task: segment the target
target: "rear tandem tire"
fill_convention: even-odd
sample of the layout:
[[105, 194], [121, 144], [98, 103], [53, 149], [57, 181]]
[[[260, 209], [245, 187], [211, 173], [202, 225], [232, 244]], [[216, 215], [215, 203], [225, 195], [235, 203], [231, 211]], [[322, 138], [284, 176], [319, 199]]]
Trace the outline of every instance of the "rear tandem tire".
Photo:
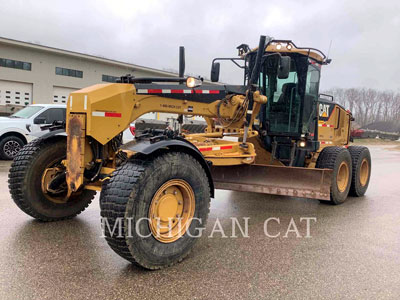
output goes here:
[[[177, 152], [171, 152], [143, 160], [132, 160], [119, 167], [112, 175], [110, 179], [104, 182], [100, 198], [100, 203], [103, 231], [107, 242], [112, 249], [119, 255], [132, 263], [147, 269], [159, 269], [170, 266], [183, 260], [189, 253], [205, 226], [209, 212], [210, 200], [210, 189], [206, 173], [198, 161], [188, 154]], [[182, 190], [190, 191], [192, 206], [188, 208], [192, 213], [193, 221], [188, 222], [188, 230], [179, 232], [175, 238], [167, 241], [157, 238], [153, 230], [152, 223], [154, 219], [154, 203], [165, 203], [163, 207], [159, 204], [156, 214], [163, 209], [169, 214], [178, 217], [175, 200], [177, 195], [185, 195], [175, 186], [163, 190], [164, 186], [171, 182], [183, 183]], [[188, 209], [186, 197], [180, 197], [179, 204], [185, 203], [180, 211], [183, 215]], [[160, 214], [160, 219], [164, 218]]]
[[330, 191], [330, 203], [336, 205], [344, 203], [346, 200], [350, 190], [352, 174], [352, 161], [350, 153], [346, 148], [335, 146], [324, 148], [319, 155], [316, 165], [316, 168], [321, 168], [332, 169], [333, 171], [331, 186]]
[[360, 197], [363, 196], [368, 188], [371, 172], [371, 158], [370, 153], [368, 148], [363, 146], [349, 146], [348, 149], [351, 155], [352, 161], [352, 181], [350, 189], [349, 195], [356, 197]]
[[38, 138], [29, 143], [22, 149], [17, 154], [11, 166], [9, 173], [9, 190], [12, 197], [17, 206], [27, 214], [42, 221], [54, 221], [71, 218], [82, 212], [90, 203], [94, 197], [95, 191], [84, 190], [76, 194], [72, 194], [70, 198], [64, 203], [52, 201], [49, 195], [46, 196], [42, 190], [42, 177], [45, 170], [52, 162], [57, 161], [59, 162], [66, 157], [66, 137], [53, 137], [55, 138], [45, 139]]

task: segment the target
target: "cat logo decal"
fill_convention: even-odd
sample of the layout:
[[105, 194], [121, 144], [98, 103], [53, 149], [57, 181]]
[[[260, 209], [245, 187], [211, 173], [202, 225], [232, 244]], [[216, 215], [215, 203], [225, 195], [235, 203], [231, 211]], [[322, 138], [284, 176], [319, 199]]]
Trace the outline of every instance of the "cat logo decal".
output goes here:
[[326, 104], [320, 104], [319, 107], [319, 117], [325, 118], [329, 118], [329, 115], [330, 105]]

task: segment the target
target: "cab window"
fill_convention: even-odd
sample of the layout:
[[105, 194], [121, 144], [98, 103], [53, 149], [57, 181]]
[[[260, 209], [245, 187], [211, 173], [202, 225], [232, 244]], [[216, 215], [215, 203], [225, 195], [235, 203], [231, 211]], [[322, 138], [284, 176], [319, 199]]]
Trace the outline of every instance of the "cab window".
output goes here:
[[302, 132], [304, 133], [311, 132], [315, 131], [314, 125], [315, 126], [314, 118], [316, 114], [316, 110], [319, 90], [320, 72], [319, 68], [315, 64], [309, 63], [307, 73], [305, 93], [304, 98], [303, 121]]
[[[277, 78], [277, 76], [270, 76], [269, 85], [267, 89], [267, 95], [269, 99], [267, 103], [267, 110], [266, 115], [268, 122], [269, 131], [276, 133], [296, 133], [299, 131], [301, 100], [299, 93], [298, 84], [298, 75], [295, 62], [292, 58], [291, 69], [288, 78], [282, 79]], [[275, 81], [276, 83], [271, 82], [271, 80]]]
[[306, 94], [312, 95], [313, 96], [317, 98], [318, 96], [319, 84], [320, 76], [320, 72], [318, 68], [311, 64], [310, 64], [308, 68], [306, 86]]

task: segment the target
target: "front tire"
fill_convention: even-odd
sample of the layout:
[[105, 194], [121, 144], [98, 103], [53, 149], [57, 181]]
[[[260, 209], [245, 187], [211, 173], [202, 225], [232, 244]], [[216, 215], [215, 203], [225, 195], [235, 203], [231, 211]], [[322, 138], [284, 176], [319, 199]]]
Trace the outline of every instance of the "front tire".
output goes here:
[[[177, 152], [172, 152], [144, 160], [132, 160], [119, 167], [113, 174], [110, 180], [103, 184], [100, 200], [100, 205], [104, 234], [109, 245], [117, 254], [131, 262], [147, 269], [160, 269], [182, 261], [189, 253], [205, 226], [209, 211], [210, 199], [210, 189], [206, 173], [198, 161], [188, 154]], [[156, 224], [155, 220], [159, 220], [161, 226], [168, 229], [155, 232]], [[180, 230], [175, 220], [182, 220], [181, 224], [184, 230]], [[170, 229], [166, 226], [168, 218], [171, 220]], [[109, 231], [115, 229], [114, 233]], [[182, 224], [186, 222], [186, 227]]]
[[0, 142], [0, 158], [6, 160], [12, 160], [23, 147], [25, 144], [23, 140], [17, 136], [11, 135], [12, 136], [7, 136], [3, 138]]
[[316, 169], [317, 168], [333, 169], [333, 173], [330, 192], [330, 203], [336, 205], [344, 203], [346, 200], [350, 190], [352, 174], [352, 162], [351, 157], [349, 151], [345, 148], [334, 146], [324, 148], [319, 155], [316, 165]]
[[47, 194], [43, 191], [42, 182], [45, 170], [50, 167], [56, 164], [60, 165], [62, 160], [66, 157], [66, 137], [57, 137], [44, 140], [39, 138], [27, 144], [15, 157], [9, 172], [9, 190], [12, 197], [17, 206], [27, 214], [42, 221], [54, 221], [71, 218], [82, 212], [90, 203], [94, 197], [95, 191], [84, 190], [71, 195], [69, 199], [65, 200], [63, 198], [64, 194], [56, 195]]

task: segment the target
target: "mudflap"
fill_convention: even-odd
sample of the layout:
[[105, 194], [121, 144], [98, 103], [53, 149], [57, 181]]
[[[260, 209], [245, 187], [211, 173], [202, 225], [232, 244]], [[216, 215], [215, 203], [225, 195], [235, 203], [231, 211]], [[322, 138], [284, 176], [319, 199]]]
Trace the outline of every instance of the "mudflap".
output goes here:
[[327, 169], [314, 169], [294, 167], [255, 165], [238, 165], [236, 166], [212, 166], [211, 171], [215, 188], [219, 189], [263, 193], [324, 200], [330, 200], [330, 189], [333, 170]]

